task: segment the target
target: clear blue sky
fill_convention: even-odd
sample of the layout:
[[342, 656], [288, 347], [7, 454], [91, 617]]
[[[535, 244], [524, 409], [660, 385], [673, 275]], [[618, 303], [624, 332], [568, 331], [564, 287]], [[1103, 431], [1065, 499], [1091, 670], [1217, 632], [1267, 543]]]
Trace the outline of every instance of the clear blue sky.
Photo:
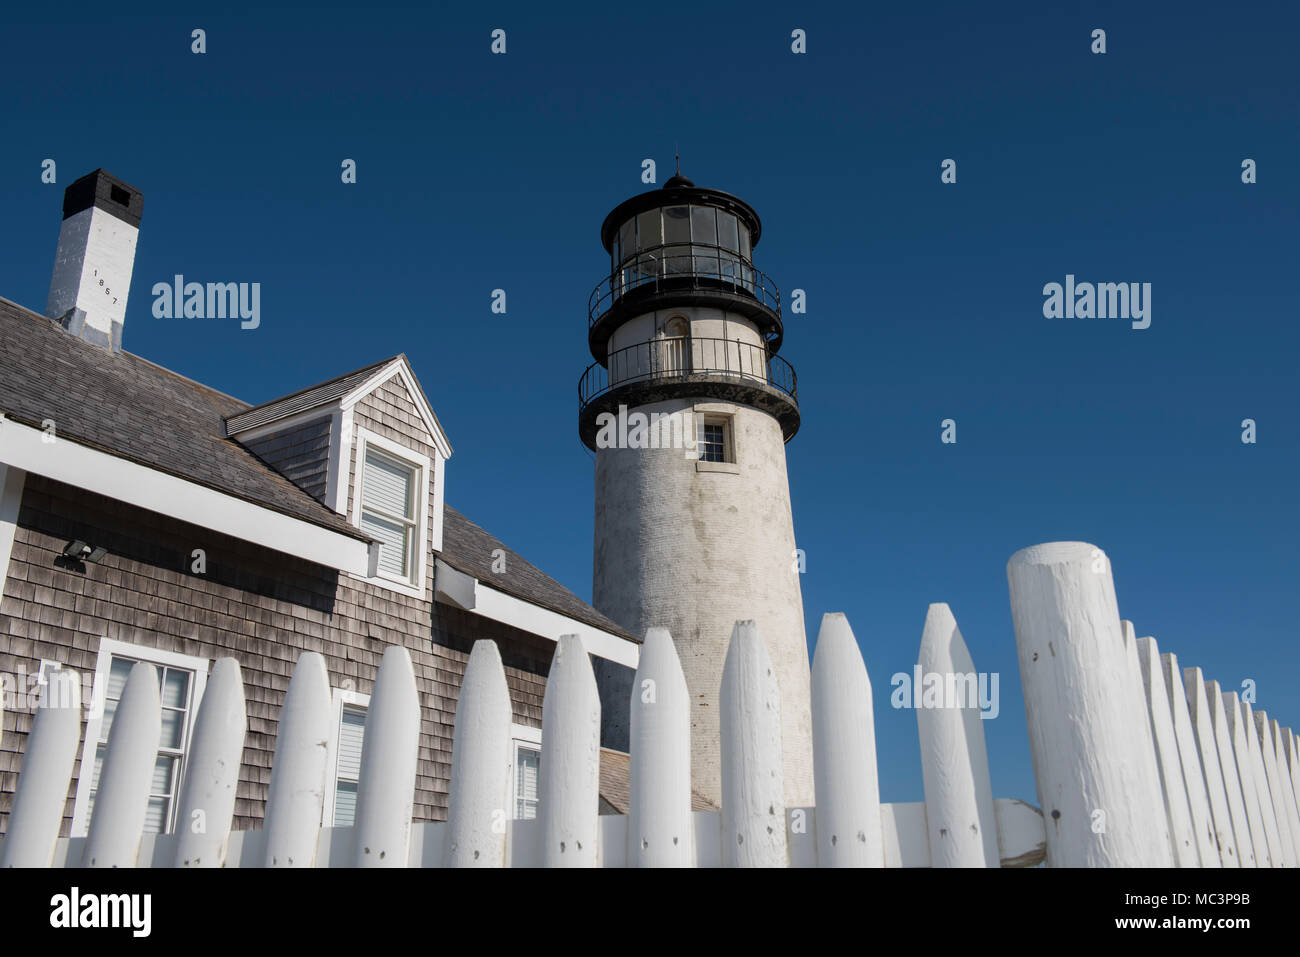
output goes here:
[[[246, 16], [113, 4], [6, 7], [0, 28], [4, 150], [0, 150], [0, 295], [43, 310], [66, 184], [101, 165], [144, 191], [146, 204], [123, 342], [128, 350], [255, 403], [401, 351], [408, 354], [456, 450], [447, 468], [448, 500], [582, 596], [590, 597], [593, 465], [576, 432], [576, 383], [586, 364], [586, 297], [608, 266], [597, 237], [603, 215], [642, 186], [641, 159], [656, 158], [663, 182], [678, 143], [686, 176], [745, 197], [765, 220], [755, 260], [783, 289], [805, 288], [809, 314], [789, 319], [783, 353], [798, 370], [803, 429], [787, 448], [810, 643], [824, 611], [847, 612], [874, 680], [883, 798], [921, 799], [915, 713], [889, 708], [889, 676], [914, 664], [928, 602], [950, 602], [980, 670], [1001, 672], [1002, 716], [985, 724], [997, 796], [1035, 796], [1004, 570], [1014, 550], [1047, 540], [1086, 539], [1110, 553], [1122, 615], [1229, 688], [1254, 678], [1262, 708], [1300, 727], [1300, 663], [1295, 626], [1298, 559], [1297, 300], [1300, 146], [1295, 4], [1078, 4], [1062, 15], [1033, 2], [990, 10], [935, 2], [911, 9], [839, 4], [591, 4], [557, 18], [542, 4], [297, 6], [271, 3]], [[262, 327], [242, 332], [234, 321], [154, 319], [149, 287], [178, 273], [194, 280], [262, 283]], [[1136, 332], [1121, 320], [1045, 320], [1042, 287], [1070, 273], [1082, 280], [1153, 283], [1152, 327]], [[507, 55], [489, 54], [490, 30], [507, 30]], [[1240, 420], [1257, 419], [1259, 444], [1242, 445]], [[958, 184], [940, 184], [940, 162], [957, 159]], [[1089, 53], [1092, 28], [1107, 30], [1107, 54]], [[339, 182], [344, 157], [358, 161], [358, 184]], [[508, 314], [490, 313], [490, 291], [507, 290]], [[957, 445], [939, 443], [944, 417], [957, 420]], [[192, 28], [207, 30], [207, 54], [190, 54]], [[57, 160], [58, 185], [39, 182], [44, 158]], [[1258, 184], [1240, 183], [1244, 157], [1258, 161]], [[790, 53], [792, 29], [807, 30], [808, 54]]]

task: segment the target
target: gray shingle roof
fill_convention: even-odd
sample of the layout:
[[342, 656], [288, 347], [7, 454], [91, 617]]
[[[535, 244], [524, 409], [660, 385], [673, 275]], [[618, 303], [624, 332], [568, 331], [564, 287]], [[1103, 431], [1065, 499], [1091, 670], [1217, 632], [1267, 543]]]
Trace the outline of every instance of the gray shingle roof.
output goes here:
[[[493, 536], [448, 505], [444, 509], [443, 551], [439, 557], [447, 564], [478, 579], [487, 585], [605, 631], [639, 642], [639, 638], [629, 633], [524, 559]], [[505, 554], [505, 572], [493, 572], [493, 551], [501, 548]]]
[[381, 368], [401, 357], [395, 356], [308, 388], [248, 409], [226, 418], [227, 434], [232, 434], [259, 426], [341, 398], [363, 383]]
[[[227, 421], [251, 410], [246, 403], [195, 382], [127, 352], [112, 352], [68, 333], [47, 318], [0, 297], [0, 411], [10, 419], [39, 429], [45, 419], [54, 419], [58, 436], [365, 541], [369, 537], [257, 458], [227, 434]], [[443, 561], [513, 596], [624, 637], [637, 639], [448, 505], [445, 511]], [[393, 359], [387, 359], [259, 407], [264, 409], [309, 394], [332, 391], [348, 383], [341, 396]], [[500, 548], [507, 554], [507, 573], [492, 573], [493, 550]]]
[[225, 437], [224, 417], [246, 410], [249, 405], [126, 352], [114, 352], [71, 335], [47, 318], [0, 298], [0, 411], [12, 420], [38, 428], [45, 419], [55, 420], [56, 435], [358, 539], [369, 540], [357, 528], [271, 469], [236, 442]]

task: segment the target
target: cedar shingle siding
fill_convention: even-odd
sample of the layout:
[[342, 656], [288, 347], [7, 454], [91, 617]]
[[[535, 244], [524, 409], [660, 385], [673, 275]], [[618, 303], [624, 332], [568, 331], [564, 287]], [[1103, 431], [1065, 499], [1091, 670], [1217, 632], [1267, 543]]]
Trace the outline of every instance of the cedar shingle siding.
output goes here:
[[331, 418], [326, 416], [321, 418], [289, 428], [284, 431], [242, 443], [252, 452], [318, 501], [325, 502], [331, 435]]
[[[248, 725], [233, 822], [236, 829], [260, 828], [270, 779], [278, 717], [296, 660], [304, 650], [324, 656], [332, 687], [370, 694], [385, 647], [399, 643], [411, 652], [422, 711], [414, 819], [445, 820], [456, 697], [474, 640], [494, 639], [504, 662], [516, 723], [539, 728], [545, 682], [555, 642], [434, 601], [433, 556], [426, 548], [426, 590], [420, 598], [28, 472], [0, 608], [0, 674], [35, 673], [42, 658], [93, 676], [102, 638], [206, 659], [233, 656], [242, 668]], [[356, 430], [365, 429], [434, 461], [434, 439], [401, 373], [392, 377], [354, 404], [352, 441], [342, 441], [347, 516], [324, 506], [333, 422], [329, 413], [243, 444], [227, 436], [227, 419], [247, 429], [340, 398], [396, 363], [409, 372], [400, 356], [254, 408], [132, 355], [102, 349], [72, 336], [37, 314], [0, 299], [0, 413], [35, 428], [53, 417], [61, 440], [86, 445], [349, 536], [366, 539], [353, 524]], [[443, 508], [443, 561], [518, 598], [634, 641], [613, 623], [443, 502], [430, 474], [429, 526]], [[0, 744], [0, 834], [6, 829], [32, 711], [6, 708]], [[108, 549], [101, 561], [74, 565], [61, 557], [65, 544], [75, 539]], [[81, 752], [64, 811], [64, 835], [70, 832]], [[206, 570], [193, 572], [195, 549], [205, 551]], [[504, 571], [492, 561], [496, 552], [508, 557]]]
[[[309, 563], [29, 474], [0, 614], [0, 671], [34, 673], [41, 658], [53, 659], [77, 670], [93, 673], [101, 636], [209, 659], [231, 655], [242, 665], [249, 723], [235, 810], [235, 829], [260, 827], [269, 781], [278, 713], [298, 654], [312, 650], [324, 655], [333, 688], [351, 677], [355, 691], [370, 694], [384, 648], [394, 642], [410, 649], [423, 716], [414, 815], [417, 820], [445, 820], [456, 697], [470, 648], [477, 638], [495, 639], [502, 653], [517, 723], [539, 727], [545, 679], [554, 645], [548, 640], [442, 605], [402, 596]], [[5, 827], [32, 713], [11, 710], [0, 745], [0, 832]], [[68, 539], [81, 538], [109, 548], [104, 560], [75, 571], [54, 564]], [[190, 574], [190, 553], [197, 547], [207, 551], [207, 575]], [[70, 827], [78, 766], [66, 805], [64, 835]]]

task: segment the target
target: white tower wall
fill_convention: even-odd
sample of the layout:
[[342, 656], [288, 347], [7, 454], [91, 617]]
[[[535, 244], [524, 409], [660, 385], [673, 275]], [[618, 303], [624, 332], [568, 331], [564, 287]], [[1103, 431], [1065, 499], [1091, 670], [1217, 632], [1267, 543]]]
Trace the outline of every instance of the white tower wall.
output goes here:
[[677, 646], [691, 698], [692, 785], [699, 794], [720, 804], [719, 689], [724, 660], [735, 621], [755, 619], [777, 673], [781, 697], [786, 802], [790, 806], [814, 804], [808, 658], [799, 578], [794, 561], [795, 544], [782, 429], [775, 417], [748, 406], [703, 399], [676, 399], [634, 407], [644, 413], [730, 416], [734, 463], [698, 462], [693, 451], [678, 449], [601, 448], [596, 451], [594, 584], [593, 605], [638, 635], [655, 626], [668, 628]]

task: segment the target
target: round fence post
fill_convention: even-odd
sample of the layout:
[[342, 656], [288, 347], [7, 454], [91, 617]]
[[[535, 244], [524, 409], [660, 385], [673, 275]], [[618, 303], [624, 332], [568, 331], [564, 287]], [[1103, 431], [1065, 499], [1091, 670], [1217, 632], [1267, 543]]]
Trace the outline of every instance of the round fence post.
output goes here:
[[1037, 791], [1045, 820], [1049, 865], [1070, 867], [1173, 866], [1168, 823], [1144, 701], [1137, 697], [1123, 640], [1109, 558], [1096, 546], [1079, 542], [1055, 542], [1023, 549], [1010, 558], [1007, 571]]

